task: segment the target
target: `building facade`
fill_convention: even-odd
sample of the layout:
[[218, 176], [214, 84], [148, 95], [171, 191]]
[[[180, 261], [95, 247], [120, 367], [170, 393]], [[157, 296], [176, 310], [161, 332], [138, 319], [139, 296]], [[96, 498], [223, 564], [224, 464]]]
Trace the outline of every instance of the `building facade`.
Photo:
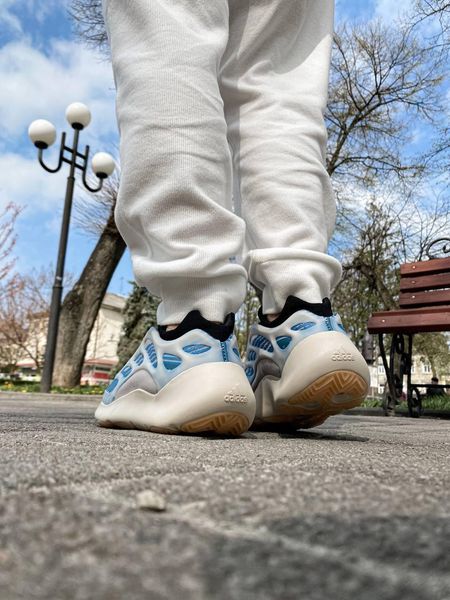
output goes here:
[[[418, 384], [431, 383], [432, 369], [430, 364], [425, 357], [416, 354], [412, 356], [411, 382]], [[370, 395], [374, 396], [378, 396], [383, 394], [386, 381], [386, 374], [381, 356], [379, 356], [375, 364], [369, 366], [371, 380], [370, 383]], [[437, 373], [439, 381], [442, 385], [450, 384], [450, 372], [444, 372], [442, 373]], [[404, 384], [406, 387], [406, 378]]]
[[[81, 385], [88, 385], [107, 384], [118, 363], [117, 349], [123, 323], [126, 298], [116, 294], [106, 293], [102, 303], [89, 340], [82, 372]], [[37, 315], [29, 331], [29, 338], [30, 352], [25, 351], [17, 362], [17, 374], [27, 380], [39, 380], [38, 369], [35, 361], [32, 357], [39, 355], [41, 361], [44, 354], [48, 320], [47, 316]]]

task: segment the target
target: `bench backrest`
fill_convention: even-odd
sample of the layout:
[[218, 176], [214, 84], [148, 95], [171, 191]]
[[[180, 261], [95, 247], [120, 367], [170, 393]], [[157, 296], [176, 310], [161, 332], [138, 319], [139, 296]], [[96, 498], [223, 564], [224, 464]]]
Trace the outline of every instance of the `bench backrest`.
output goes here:
[[406, 263], [400, 266], [400, 285], [399, 306], [403, 309], [439, 306], [443, 307], [448, 306], [450, 310], [450, 258], [441, 258], [412, 263]]

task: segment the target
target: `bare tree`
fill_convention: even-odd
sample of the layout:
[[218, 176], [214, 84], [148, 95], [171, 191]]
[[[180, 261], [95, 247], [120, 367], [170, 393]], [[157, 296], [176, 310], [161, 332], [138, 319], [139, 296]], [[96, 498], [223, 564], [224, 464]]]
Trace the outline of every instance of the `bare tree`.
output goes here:
[[443, 19], [449, 18], [450, 10], [450, 2], [447, 0], [416, 0], [416, 7], [418, 14], [427, 17], [434, 16], [438, 16]]
[[88, 46], [98, 49], [108, 55], [109, 53], [108, 41], [102, 11], [102, 0], [72, 0], [70, 7], [68, 11], [74, 25], [74, 29], [77, 36], [80, 40]]
[[363, 25], [345, 26], [336, 33], [332, 65], [328, 110], [326, 115], [329, 137], [327, 168], [336, 181], [370, 184], [377, 178], [395, 175], [397, 179], [416, 175], [424, 171], [422, 156], [410, 156], [406, 150], [414, 129], [420, 121], [430, 124], [437, 122], [443, 113], [445, 97], [441, 88], [445, 70], [445, 53], [433, 51], [406, 27], [390, 28], [378, 22], [370, 22]]
[[398, 269], [401, 262], [423, 259], [426, 246], [431, 240], [449, 227], [449, 198], [441, 191], [432, 192], [433, 165], [426, 154], [431, 150], [411, 152], [412, 134], [419, 125], [425, 126], [428, 136], [439, 138], [445, 106], [444, 86], [447, 50], [433, 46], [407, 23], [399, 24], [396, 29], [384, 26], [377, 22], [370, 23], [343, 28], [336, 34], [327, 119], [330, 139], [327, 166], [336, 186], [339, 207], [336, 231], [332, 246], [343, 262], [343, 277], [334, 294], [334, 302], [357, 343], [361, 344], [371, 312], [395, 307], [398, 290]]
[[74, 204], [73, 218], [73, 223], [79, 231], [88, 236], [97, 240], [104, 230], [106, 224], [114, 211], [120, 182], [120, 169], [116, 169], [113, 174], [104, 180], [103, 187], [100, 193], [92, 194], [84, 192], [84, 194], [76, 197]]
[[[410, 15], [410, 23], [411, 31], [420, 31], [430, 49], [443, 55], [448, 66], [449, 61], [450, 41], [450, 2], [446, 0], [415, 0], [414, 9]], [[442, 178], [442, 174], [446, 174], [446, 183], [448, 188], [450, 168], [450, 129], [447, 119], [438, 129], [437, 134], [426, 157], [427, 164]], [[449, 114], [447, 109], [444, 114]]]
[[0, 286], [0, 363], [13, 369], [19, 359], [28, 359], [33, 362], [38, 370], [41, 368], [45, 346], [51, 284], [53, 274], [46, 269], [39, 272], [32, 272], [27, 275], [16, 274]]
[[97, 194], [93, 202], [84, 201], [84, 209], [78, 205], [76, 221], [93, 233], [101, 229], [97, 242], [79, 278], [65, 297], [62, 305], [55, 362], [54, 384], [66, 387], [73, 387], [79, 384], [87, 345], [105, 293], [115, 270], [125, 250], [125, 244], [115, 224], [114, 213], [118, 188], [118, 176], [106, 183], [101, 193]]
[[[343, 277], [334, 290], [334, 307], [340, 314], [354, 341], [361, 347], [367, 327], [367, 319], [374, 312], [396, 308], [398, 304], [400, 264], [407, 261], [416, 261], [424, 258], [423, 253], [429, 242], [437, 237], [435, 233], [445, 226], [448, 232], [450, 225], [449, 213], [437, 219], [435, 212], [426, 213], [419, 208], [408, 213], [406, 220], [404, 208], [399, 202], [388, 203], [374, 197], [363, 210], [344, 217], [349, 223], [354, 237], [352, 243], [346, 241], [347, 247], [342, 251], [343, 261]], [[438, 346], [431, 336], [427, 335], [420, 345], [422, 351], [427, 351], [427, 356], [432, 358], [433, 352]]]
[[5, 208], [0, 213], [0, 281], [5, 280], [10, 273], [16, 260], [11, 256], [16, 243], [17, 237], [14, 232], [16, 220], [22, 209], [12, 202], [7, 204]]
[[412, 27], [415, 27], [431, 19], [437, 20], [439, 24], [439, 28], [438, 32], [434, 34], [434, 40], [439, 40], [444, 44], [448, 44], [450, 41], [448, 34], [450, 30], [450, 2], [447, 0], [416, 0], [414, 10], [411, 16]]

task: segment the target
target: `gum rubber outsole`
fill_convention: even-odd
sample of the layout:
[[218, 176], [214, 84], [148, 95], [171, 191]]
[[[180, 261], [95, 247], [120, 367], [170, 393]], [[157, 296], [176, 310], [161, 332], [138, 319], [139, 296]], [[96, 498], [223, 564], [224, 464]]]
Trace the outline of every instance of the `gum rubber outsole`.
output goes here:
[[139, 426], [130, 421], [117, 422], [113, 422], [106, 420], [98, 421], [99, 427], [133, 429], [138, 429], [156, 433], [172, 434], [187, 433], [191, 434], [210, 433], [221, 435], [227, 435], [238, 436], [247, 431], [250, 425], [249, 421], [246, 416], [238, 413], [228, 411], [209, 415], [185, 423], [176, 428], [168, 428], [151, 426], [147, 427]]
[[220, 434], [230, 434], [234, 436], [240, 435], [249, 429], [250, 424], [247, 418], [242, 414], [230, 412], [224, 412], [197, 419], [185, 424], [180, 427], [181, 431], [188, 433], [194, 433], [210, 431]]
[[238, 436], [248, 429], [255, 416], [256, 404], [253, 391], [241, 366], [233, 362], [212, 362], [200, 364], [185, 370], [176, 376], [154, 394], [139, 388], [133, 390], [106, 404], [102, 401], [97, 408], [94, 416], [100, 426], [148, 431], [158, 433], [212, 434]]
[[320, 425], [329, 417], [360, 405], [368, 393], [368, 383], [357, 373], [345, 370], [339, 370], [321, 376], [306, 387], [279, 405], [280, 414], [257, 419], [254, 424], [259, 425], [266, 423], [291, 423], [299, 428], [310, 428]]

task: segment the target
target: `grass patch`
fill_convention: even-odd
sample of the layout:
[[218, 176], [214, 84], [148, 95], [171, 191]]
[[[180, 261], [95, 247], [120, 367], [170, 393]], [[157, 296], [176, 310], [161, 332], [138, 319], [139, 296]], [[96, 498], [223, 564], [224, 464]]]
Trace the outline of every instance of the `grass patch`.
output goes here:
[[[40, 392], [40, 382], [12, 381], [0, 381], [0, 391], [11, 391], [24, 393], [35, 392], [33, 393]], [[105, 388], [101, 386], [79, 386], [72, 388], [68, 388], [57, 386], [52, 386], [51, 393], [64, 394], [102, 395]]]
[[443, 395], [441, 396], [434, 396], [431, 398], [423, 398], [422, 401], [423, 406], [425, 409], [444, 410], [450, 410], [450, 395]]
[[[440, 396], [434, 396], [430, 398], [422, 397], [422, 404], [424, 409], [437, 410], [450, 410], [450, 395], [442, 395]], [[367, 397], [361, 406], [369, 408], [382, 408], [382, 402], [381, 398], [375, 397]], [[403, 402], [399, 405], [397, 405], [396, 409], [403, 409], [407, 410], [407, 402]]]
[[[0, 391], [11, 391], [25, 393], [36, 393], [40, 392], [40, 383], [36, 382], [0, 380]], [[68, 388], [56, 386], [52, 386], [51, 393], [60, 394], [97, 395], [102, 395], [106, 387], [98, 386], [79, 386], [72, 388]], [[450, 410], [450, 395], [442, 395], [440, 396], [434, 396], [430, 398], [422, 397], [423, 408], [433, 410]], [[382, 401], [380, 397], [374, 396], [368, 396], [360, 406], [368, 408], [382, 408]], [[406, 402], [402, 402], [396, 409], [407, 410], [407, 406]]]
[[369, 408], [382, 407], [382, 403], [380, 398], [374, 397], [367, 397], [364, 401], [361, 406]]

